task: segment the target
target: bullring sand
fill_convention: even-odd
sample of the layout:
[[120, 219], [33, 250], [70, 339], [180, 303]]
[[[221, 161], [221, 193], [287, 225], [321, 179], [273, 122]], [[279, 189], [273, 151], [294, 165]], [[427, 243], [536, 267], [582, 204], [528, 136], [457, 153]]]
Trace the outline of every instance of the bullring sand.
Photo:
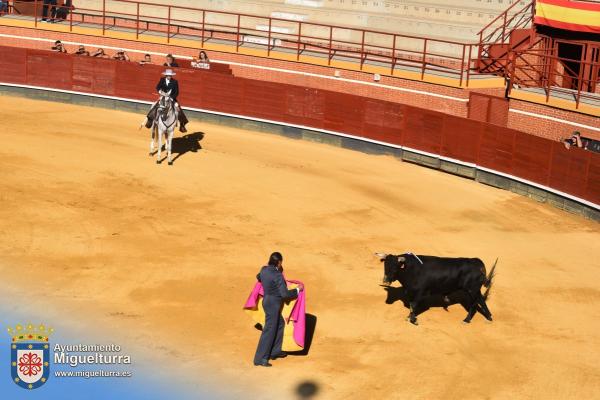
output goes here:
[[[322, 399], [592, 399], [600, 394], [600, 225], [514, 194], [384, 156], [374, 156], [321, 144], [192, 121], [190, 129], [204, 134], [199, 151], [182, 154], [172, 166], [154, 164], [148, 153], [148, 133], [137, 129], [143, 116], [124, 112], [0, 96], [0, 119], [3, 125], [0, 152], [0, 270], [4, 289], [29, 296], [32, 306], [42, 306], [70, 320], [118, 338], [164, 361], [185, 364], [191, 381], [198, 375], [252, 398], [294, 398], [293, 390], [301, 381], [314, 381]], [[375, 251], [481, 257], [488, 266], [499, 256], [496, 280], [488, 303], [496, 320], [488, 325], [479, 314], [470, 326], [460, 324], [466, 313], [460, 305], [424, 312], [417, 328], [403, 321], [407, 313], [401, 302], [386, 304], [386, 293], [380, 285], [383, 267], [373, 255]], [[316, 317], [316, 328], [309, 355], [277, 360], [273, 369], [256, 369], [251, 363], [259, 333], [241, 309], [261, 265], [272, 250], [282, 251], [288, 277], [306, 282], [308, 312]], [[265, 379], [277, 381], [269, 396], [260, 390]], [[184, 350], [172, 343], [186, 343]]]

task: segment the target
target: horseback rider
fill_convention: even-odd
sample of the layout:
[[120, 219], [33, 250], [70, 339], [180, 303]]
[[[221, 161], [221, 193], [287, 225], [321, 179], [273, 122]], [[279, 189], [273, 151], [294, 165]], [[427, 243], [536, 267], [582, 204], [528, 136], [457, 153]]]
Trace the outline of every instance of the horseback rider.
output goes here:
[[[156, 87], [157, 92], [162, 91], [166, 93], [170, 92], [170, 96], [174, 102], [178, 110], [179, 128], [180, 132], [184, 133], [188, 131], [184, 126], [189, 122], [182, 109], [178, 104], [177, 99], [179, 92], [179, 88], [178, 81], [173, 78], [176, 74], [172, 69], [166, 69], [166, 71], [162, 73], [163, 77], [159, 81]], [[156, 115], [156, 113], [158, 102], [153, 105], [148, 114], [145, 126], [147, 128], [151, 128]]]

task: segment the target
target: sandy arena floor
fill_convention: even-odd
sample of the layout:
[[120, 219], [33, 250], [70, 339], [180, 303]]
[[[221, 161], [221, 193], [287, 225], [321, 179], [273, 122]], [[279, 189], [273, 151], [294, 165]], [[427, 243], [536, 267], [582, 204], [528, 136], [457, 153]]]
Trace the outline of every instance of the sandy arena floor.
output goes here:
[[[64, 313], [64, 319], [86, 316], [76, 323], [110, 331], [163, 358], [211, 368], [201, 374], [248, 392], [261, 387], [259, 379], [279, 379], [273, 398], [292, 398], [296, 384], [309, 379], [318, 385], [320, 399], [590, 399], [600, 394], [600, 225], [505, 191], [382, 156], [373, 156], [320, 144], [195, 122], [189, 128], [205, 133], [200, 151], [183, 153], [172, 166], [156, 165], [148, 155], [148, 133], [137, 129], [142, 115], [1, 96], [2, 144], [0, 152], [0, 268], [3, 286], [32, 294], [31, 281], [36, 281], [32, 301]], [[380, 286], [382, 266], [372, 254], [376, 251], [481, 257], [488, 266], [500, 256], [490, 306], [496, 321], [488, 325], [479, 314], [468, 327], [460, 323], [466, 313], [458, 304], [446, 311], [435, 308], [420, 316], [418, 328], [403, 321], [407, 311], [400, 302], [385, 304], [386, 293]], [[279, 360], [269, 370], [250, 365], [259, 333], [241, 309], [261, 265], [273, 249], [283, 252], [287, 276], [306, 282], [308, 312], [318, 318], [310, 354]], [[170, 345], [185, 342], [185, 351]]]

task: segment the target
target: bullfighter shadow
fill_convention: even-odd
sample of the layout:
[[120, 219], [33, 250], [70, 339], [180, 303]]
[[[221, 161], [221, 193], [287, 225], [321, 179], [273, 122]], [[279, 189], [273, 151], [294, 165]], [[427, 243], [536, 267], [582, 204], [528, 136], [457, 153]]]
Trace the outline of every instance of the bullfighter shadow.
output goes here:
[[[316, 328], [317, 321], [317, 317], [314, 315], [306, 312], [305, 317], [305, 345], [303, 350], [294, 352], [288, 352], [289, 355], [300, 356], [308, 356], [312, 342]], [[255, 324], [255, 328], [262, 331], [262, 325], [259, 323]]]
[[[441, 307], [448, 311], [447, 307], [456, 304], [460, 304], [468, 313], [470, 301], [468, 294], [463, 291], [457, 291], [448, 295], [446, 300], [443, 295], [433, 295], [423, 300], [421, 306], [415, 311], [417, 316], [418, 315], [434, 307]], [[387, 293], [386, 304], [392, 304], [401, 300], [405, 308], [410, 309], [407, 293], [403, 287], [384, 287], [384, 288]], [[481, 313], [481, 308], [477, 304], [477, 311]]]

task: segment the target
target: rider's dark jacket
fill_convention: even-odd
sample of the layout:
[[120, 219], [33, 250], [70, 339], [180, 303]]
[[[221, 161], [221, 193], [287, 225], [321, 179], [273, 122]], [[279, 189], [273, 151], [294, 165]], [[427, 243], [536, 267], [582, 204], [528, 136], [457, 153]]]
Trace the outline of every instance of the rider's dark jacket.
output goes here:
[[158, 83], [156, 87], [157, 92], [161, 90], [165, 92], [171, 91], [170, 96], [176, 103], [179, 92], [179, 90], [178, 81], [173, 78], [170, 78], [170, 82], [167, 84], [166, 78], [162, 77]]

